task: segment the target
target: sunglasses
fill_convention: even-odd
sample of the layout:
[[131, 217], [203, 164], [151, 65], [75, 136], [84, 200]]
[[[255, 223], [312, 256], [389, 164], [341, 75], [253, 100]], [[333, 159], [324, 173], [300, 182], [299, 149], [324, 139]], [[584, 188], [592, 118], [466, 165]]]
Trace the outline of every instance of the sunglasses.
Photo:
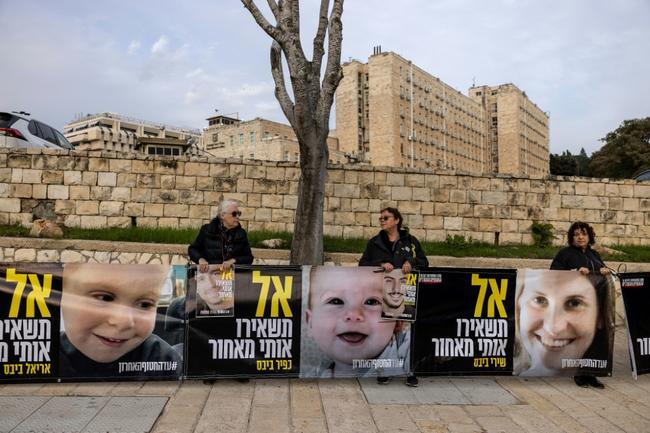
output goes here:
[[242, 213], [242, 212], [238, 210], [239, 211], [234, 211], [229, 214], [233, 217], [240, 217]]
[[382, 216], [377, 219], [381, 222], [386, 221], [393, 217], [394, 216]]

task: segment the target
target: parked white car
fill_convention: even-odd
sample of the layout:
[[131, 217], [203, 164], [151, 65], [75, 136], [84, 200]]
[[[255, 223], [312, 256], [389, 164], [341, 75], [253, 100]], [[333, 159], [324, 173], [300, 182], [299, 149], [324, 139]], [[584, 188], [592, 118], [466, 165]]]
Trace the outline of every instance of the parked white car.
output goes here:
[[37, 120], [31, 118], [30, 114], [22, 111], [18, 112], [6, 112], [0, 111], [0, 147], [16, 147], [20, 148], [29, 147], [45, 148], [74, 149], [73, 145], [65, 138], [61, 132]]

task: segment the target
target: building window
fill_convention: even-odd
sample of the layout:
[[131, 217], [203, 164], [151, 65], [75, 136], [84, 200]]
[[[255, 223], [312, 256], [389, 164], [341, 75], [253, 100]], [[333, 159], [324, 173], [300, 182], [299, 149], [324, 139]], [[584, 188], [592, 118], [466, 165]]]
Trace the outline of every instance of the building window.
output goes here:
[[256, 139], [255, 132], [256, 131], [251, 131], [250, 134], [250, 142], [251, 144], [255, 144]]
[[234, 141], [234, 136], [232, 135], [230, 135], [230, 145], [233, 146], [234, 146], [235, 140]]
[[213, 143], [218, 143], [219, 141], [219, 137], [218, 133], [214, 133], [213, 135], [212, 133], [212, 139]]
[[243, 133], [240, 133], [239, 136], [239, 144], [242, 145], [244, 144], [244, 137]]

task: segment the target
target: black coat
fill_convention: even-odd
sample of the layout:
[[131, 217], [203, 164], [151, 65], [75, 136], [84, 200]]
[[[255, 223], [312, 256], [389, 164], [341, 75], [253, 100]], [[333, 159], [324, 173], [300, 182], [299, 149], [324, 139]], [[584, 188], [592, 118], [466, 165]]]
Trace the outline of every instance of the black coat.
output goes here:
[[379, 266], [384, 263], [390, 263], [396, 268], [401, 268], [406, 261], [410, 263], [412, 267], [425, 267], [429, 265], [428, 260], [425, 255], [418, 240], [413, 236], [409, 234], [407, 230], [403, 229], [399, 231], [399, 237], [390, 250], [387, 233], [380, 231], [378, 235], [370, 239], [362, 256], [359, 262], [359, 266]]
[[599, 273], [600, 269], [606, 266], [598, 253], [589, 247], [584, 251], [580, 248], [573, 246], [568, 246], [559, 251], [556, 255], [551, 264], [550, 269], [557, 270], [576, 270], [582, 267], [588, 268], [591, 272]]
[[248, 241], [246, 232], [240, 225], [232, 229], [226, 230], [218, 217], [209, 223], [202, 226], [197, 237], [188, 248], [188, 255], [193, 262], [198, 263], [201, 257], [211, 264], [220, 264], [227, 260], [234, 258], [236, 264], [251, 264], [253, 260], [251, 249]]

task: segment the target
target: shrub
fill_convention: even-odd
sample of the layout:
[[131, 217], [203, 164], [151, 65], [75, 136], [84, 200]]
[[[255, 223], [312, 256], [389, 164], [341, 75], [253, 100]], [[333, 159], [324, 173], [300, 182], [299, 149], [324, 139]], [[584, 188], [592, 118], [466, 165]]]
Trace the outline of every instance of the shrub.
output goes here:
[[553, 232], [554, 228], [552, 224], [548, 223], [541, 223], [534, 220], [531, 225], [531, 229], [534, 245], [542, 248], [550, 246], [552, 242], [556, 237]]

